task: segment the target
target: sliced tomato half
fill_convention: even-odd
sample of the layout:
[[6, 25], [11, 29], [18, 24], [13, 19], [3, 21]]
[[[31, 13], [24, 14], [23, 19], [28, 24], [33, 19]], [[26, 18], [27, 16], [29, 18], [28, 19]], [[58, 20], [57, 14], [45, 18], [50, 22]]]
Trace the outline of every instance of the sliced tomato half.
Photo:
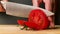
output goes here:
[[[45, 29], [48, 28], [49, 25], [49, 20], [48, 20], [48, 17], [46, 15], [43, 10], [40, 10], [40, 9], [35, 9], [31, 11], [30, 15], [29, 15], [29, 19], [28, 20], [30, 22], [30, 24], [32, 24], [32, 26], [34, 26], [36, 30], [37, 27], [41, 29]], [[27, 25], [28, 27], [31, 27], [31, 26], [29, 26]], [[36, 27], [34, 25], [36, 25]], [[32, 28], [34, 28], [32, 27]], [[34, 24], [33, 24], [34, 23]], [[37, 25], [36, 24], [37, 24]]]

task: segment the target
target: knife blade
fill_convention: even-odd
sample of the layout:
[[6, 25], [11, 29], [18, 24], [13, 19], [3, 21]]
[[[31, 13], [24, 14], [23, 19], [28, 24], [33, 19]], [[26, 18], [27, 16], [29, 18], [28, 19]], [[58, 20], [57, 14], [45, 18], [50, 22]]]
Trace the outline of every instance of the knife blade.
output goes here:
[[50, 16], [55, 14], [53, 13], [52, 12], [45, 9], [44, 9], [37, 7], [28, 5], [22, 4], [11, 2], [6, 2], [6, 14], [19, 17], [24, 17], [28, 18], [30, 12], [35, 9], [39, 9], [44, 11], [47, 16]]

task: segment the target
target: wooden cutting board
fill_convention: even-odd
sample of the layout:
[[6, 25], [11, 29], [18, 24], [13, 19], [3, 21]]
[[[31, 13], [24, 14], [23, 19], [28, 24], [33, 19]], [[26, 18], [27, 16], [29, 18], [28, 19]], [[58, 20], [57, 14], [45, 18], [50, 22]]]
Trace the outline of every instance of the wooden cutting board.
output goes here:
[[0, 34], [60, 34], [60, 26], [59, 25], [55, 27], [59, 27], [55, 29], [53, 29], [41, 30], [37, 31], [29, 30], [20, 30], [19, 26], [18, 28], [17, 25], [0, 25]]

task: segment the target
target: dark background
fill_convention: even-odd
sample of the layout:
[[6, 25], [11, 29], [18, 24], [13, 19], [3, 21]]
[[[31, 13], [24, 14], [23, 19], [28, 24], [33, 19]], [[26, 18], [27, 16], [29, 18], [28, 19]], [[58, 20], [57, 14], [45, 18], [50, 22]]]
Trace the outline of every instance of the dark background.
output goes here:
[[[17, 20], [19, 19], [26, 20], [28, 19], [23, 17], [18, 17], [7, 15], [6, 14], [1, 12], [0, 15], [0, 24], [17, 24]], [[60, 25], [60, 0], [56, 0], [55, 5], [56, 3], [56, 7], [55, 16], [55, 24]], [[30, 0], [10, 0], [8, 1], [19, 3], [21, 4], [32, 5], [32, 1]], [[43, 5], [43, 7], [44, 7], [44, 6]]]
[[9, 1], [18, 3], [23, 4], [32, 5], [32, 0], [9, 0]]
[[55, 5], [56, 3], [56, 7], [55, 16], [55, 23], [60, 25], [60, 0], [56, 0]]

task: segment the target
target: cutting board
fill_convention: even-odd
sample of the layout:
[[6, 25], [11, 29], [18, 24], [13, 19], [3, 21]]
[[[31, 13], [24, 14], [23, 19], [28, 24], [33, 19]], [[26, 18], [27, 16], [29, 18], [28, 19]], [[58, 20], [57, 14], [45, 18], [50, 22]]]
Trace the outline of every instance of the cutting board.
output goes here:
[[60, 25], [56, 26], [57, 28], [56, 29], [52, 29], [42, 30], [37, 31], [31, 30], [20, 30], [19, 26], [18, 28], [17, 25], [0, 25], [0, 34], [60, 34]]

